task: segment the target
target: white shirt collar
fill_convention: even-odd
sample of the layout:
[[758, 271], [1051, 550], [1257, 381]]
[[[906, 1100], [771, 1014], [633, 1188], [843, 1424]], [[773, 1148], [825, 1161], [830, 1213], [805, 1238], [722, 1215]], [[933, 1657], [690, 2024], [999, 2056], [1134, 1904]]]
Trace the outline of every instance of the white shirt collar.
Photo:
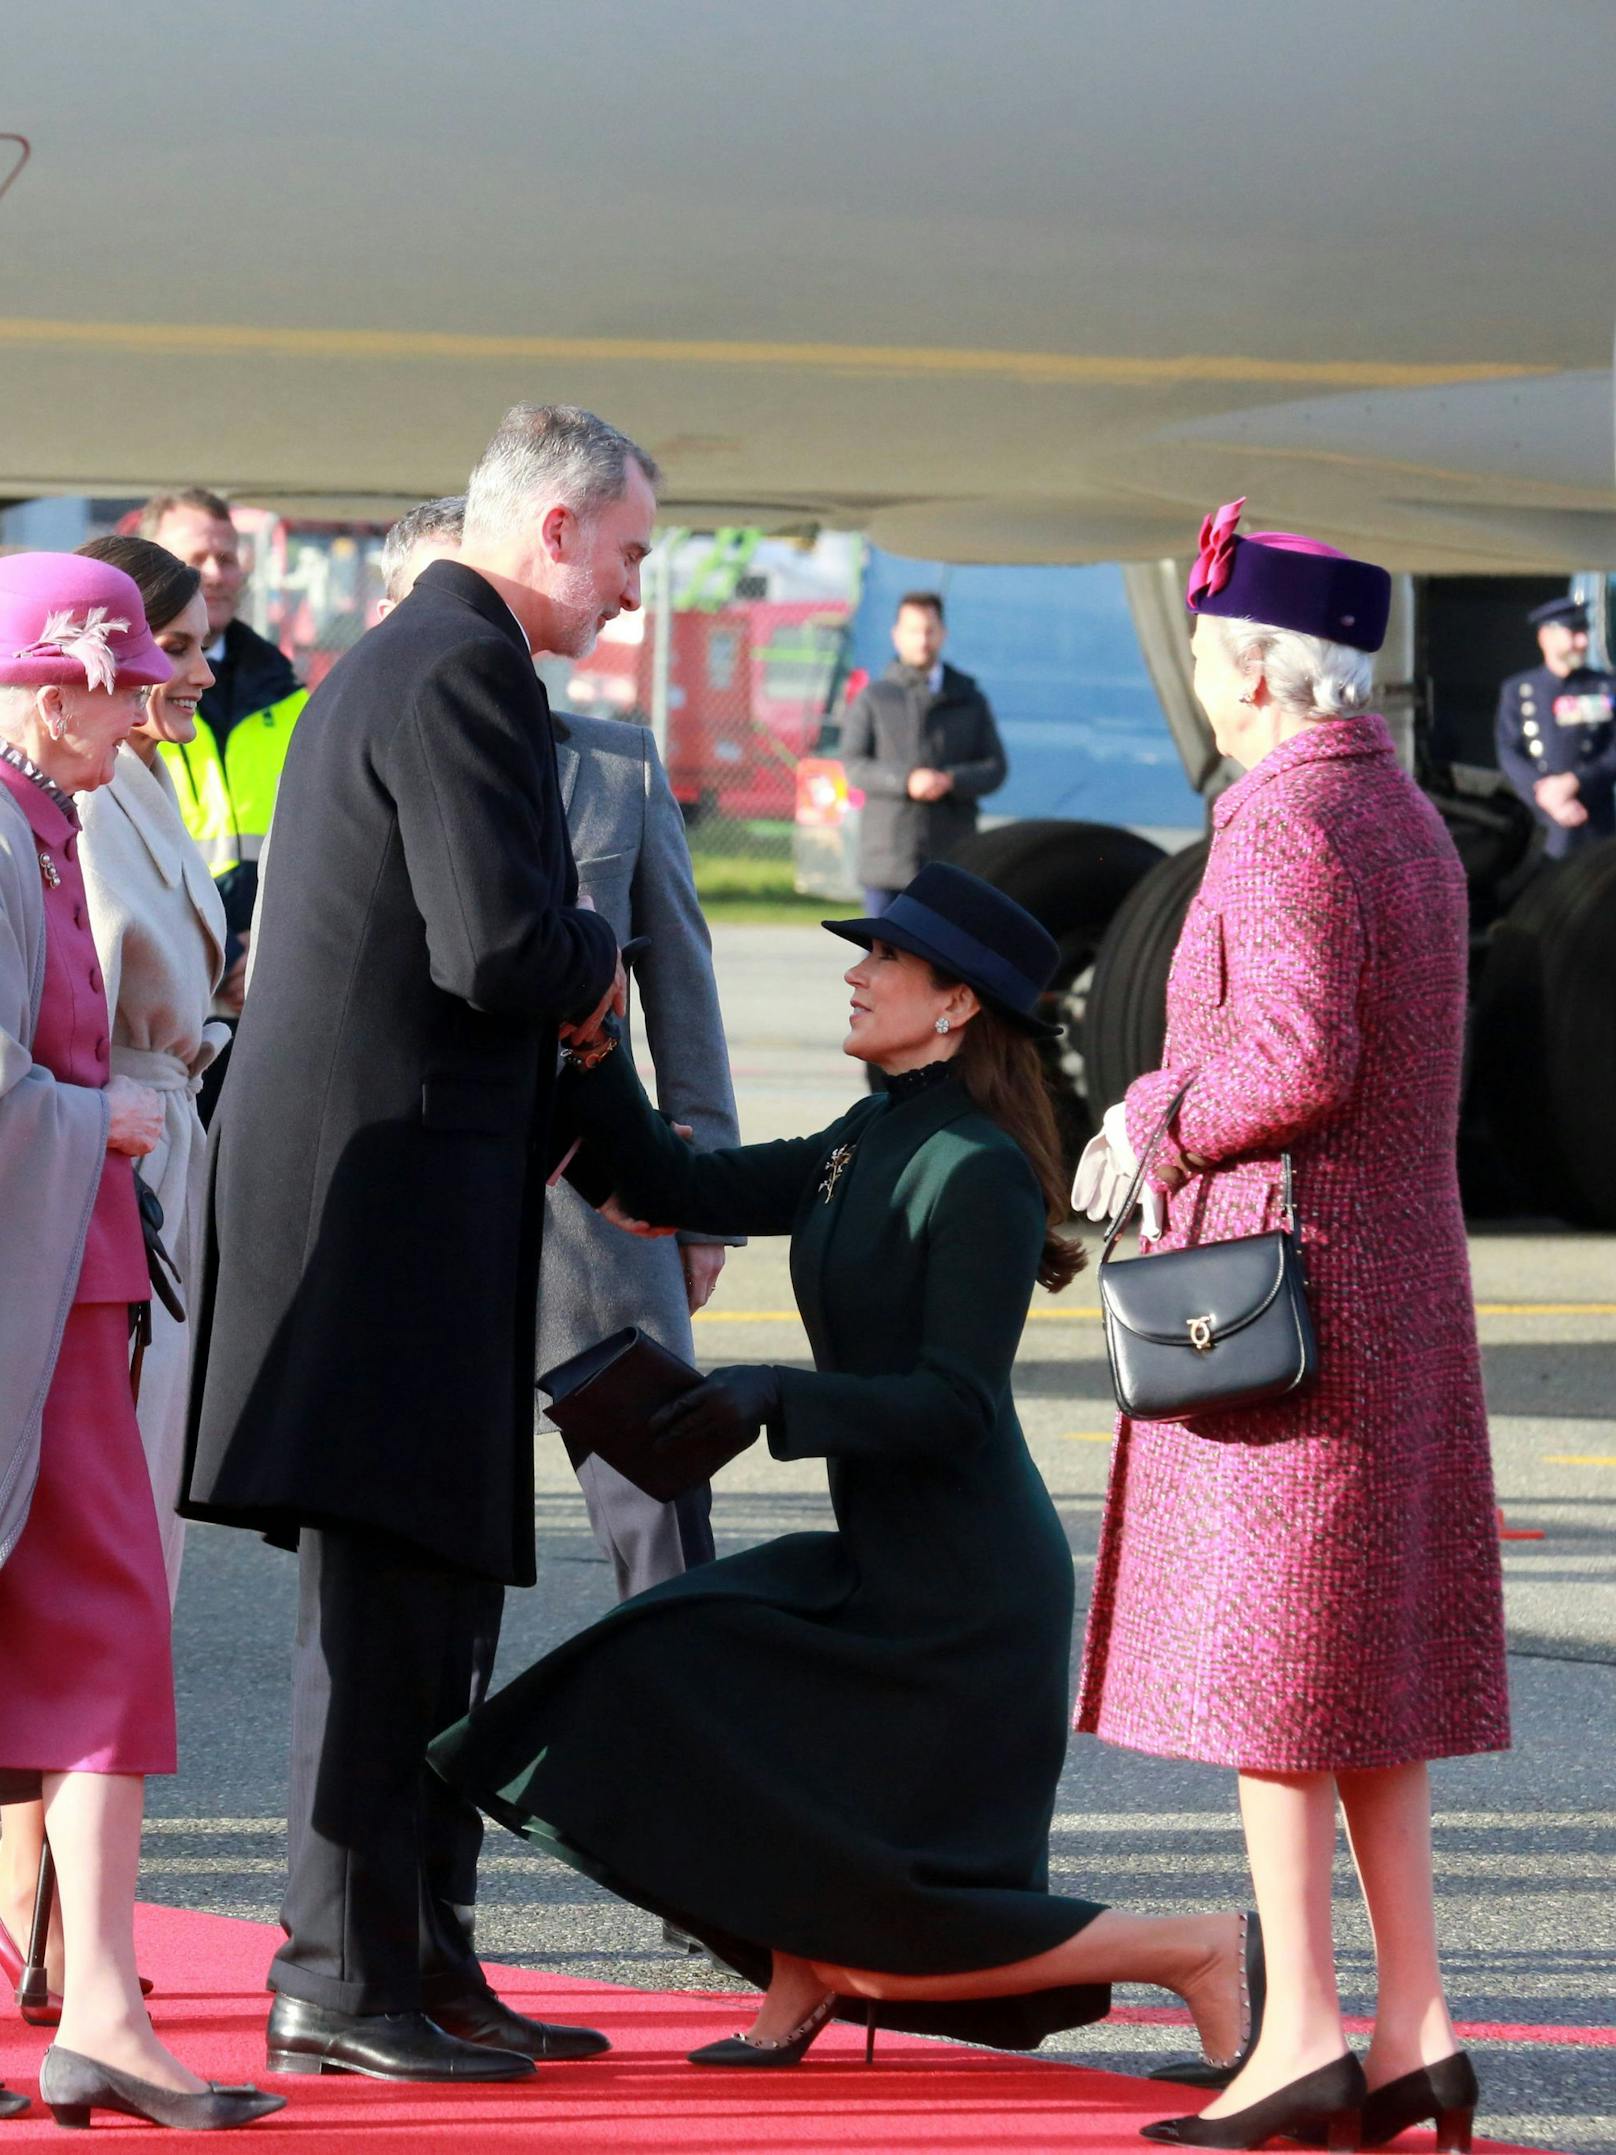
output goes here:
[[927, 676], [927, 682], [928, 692], [934, 696], [939, 693], [942, 685], [944, 669], [943, 664], [940, 659], [933, 666]]

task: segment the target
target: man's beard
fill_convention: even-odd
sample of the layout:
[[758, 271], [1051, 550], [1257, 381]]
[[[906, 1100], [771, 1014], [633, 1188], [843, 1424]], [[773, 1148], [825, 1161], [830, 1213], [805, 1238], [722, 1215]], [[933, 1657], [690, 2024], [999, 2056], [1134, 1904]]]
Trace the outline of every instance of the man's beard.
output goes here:
[[581, 662], [592, 653], [598, 637], [601, 608], [592, 577], [586, 569], [568, 566], [559, 570], [547, 594], [555, 624], [551, 649], [558, 654]]

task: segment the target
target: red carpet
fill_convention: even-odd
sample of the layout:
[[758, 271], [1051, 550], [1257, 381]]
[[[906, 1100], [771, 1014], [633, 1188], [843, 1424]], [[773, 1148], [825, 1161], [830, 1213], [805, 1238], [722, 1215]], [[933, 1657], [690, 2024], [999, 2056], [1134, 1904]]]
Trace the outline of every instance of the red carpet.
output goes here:
[[[863, 2066], [861, 2033], [837, 2025], [822, 2035], [804, 2066], [776, 2074], [701, 2072], [684, 2064], [685, 2051], [745, 2024], [744, 2000], [687, 1993], [648, 1993], [523, 1970], [494, 1969], [502, 1994], [531, 2015], [599, 2025], [616, 2046], [606, 2059], [545, 2068], [529, 2083], [475, 2093], [333, 2076], [271, 2078], [263, 2071], [264, 1973], [275, 1936], [265, 1925], [145, 1906], [138, 1916], [141, 1967], [159, 1986], [152, 2008], [158, 2025], [195, 2069], [225, 2082], [253, 2079], [290, 2096], [289, 2108], [228, 2145], [317, 2155], [370, 2138], [378, 2155], [513, 2148], [627, 2155], [705, 2155], [705, 2151], [798, 2155], [858, 2148], [884, 2155], [1068, 2155], [1070, 2151], [1141, 2151], [1137, 2126], [1174, 2108], [1174, 2091], [1113, 2074], [881, 2034], [874, 2068]], [[37, 2065], [48, 2037], [8, 2012], [0, 2020], [0, 2081], [37, 2096]], [[64, 2145], [47, 2111], [36, 2109], [0, 2130], [0, 2155]], [[98, 2113], [93, 2129], [159, 2143], [151, 2128]], [[1425, 2134], [1407, 2136], [1410, 2149], [1431, 2146]]]

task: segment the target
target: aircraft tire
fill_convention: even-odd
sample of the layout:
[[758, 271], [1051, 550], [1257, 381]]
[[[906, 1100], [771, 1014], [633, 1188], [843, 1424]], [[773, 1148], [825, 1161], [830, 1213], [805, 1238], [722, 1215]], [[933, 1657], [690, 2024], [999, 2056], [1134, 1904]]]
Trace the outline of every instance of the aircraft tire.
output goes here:
[[1473, 1022], [1474, 1085], [1495, 1144], [1512, 1166], [1527, 1210], [1555, 1212], [1581, 1225], [1616, 1230], [1616, 1117], [1612, 1113], [1612, 1073], [1616, 1071], [1616, 840], [1607, 840], [1541, 870], [1495, 930], [1482, 976]]
[[1114, 918], [1096, 959], [1085, 1011], [1083, 1057], [1096, 1117], [1119, 1099], [1136, 1077], [1159, 1065], [1165, 1033], [1165, 989], [1173, 953], [1186, 914], [1204, 872], [1209, 844], [1205, 841], [1161, 859], [1129, 894]]

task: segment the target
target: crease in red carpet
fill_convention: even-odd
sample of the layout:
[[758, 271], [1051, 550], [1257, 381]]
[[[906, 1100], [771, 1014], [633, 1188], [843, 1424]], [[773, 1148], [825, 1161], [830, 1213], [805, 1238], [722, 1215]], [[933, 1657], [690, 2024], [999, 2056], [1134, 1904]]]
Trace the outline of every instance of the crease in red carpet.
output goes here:
[[[836, 2155], [854, 2149], [880, 2155], [1139, 2155], [1138, 2127], [1172, 2107], [1174, 2091], [1138, 2079], [1060, 2062], [977, 2051], [916, 2037], [880, 2034], [875, 2066], [864, 2066], [862, 2032], [835, 2024], [799, 2069], [749, 2075], [689, 2068], [686, 2051], [734, 2030], [745, 2009], [733, 1993], [650, 1992], [525, 1969], [490, 1967], [502, 1995], [538, 2018], [588, 2020], [611, 2035], [614, 2051], [602, 2059], [544, 2068], [530, 2081], [478, 2090], [381, 2082], [344, 2076], [290, 2077], [265, 2074], [263, 1976], [279, 1934], [262, 1923], [143, 1905], [136, 1921], [141, 1966], [158, 1985], [152, 2008], [158, 2026], [195, 2070], [222, 2081], [254, 2080], [289, 2096], [289, 2107], [231, 2146], [312, 2155], [374, 2143], [377, 2155], [420, 2155], [522, 2148], [575, 2155]], [[63, 2145], [48, 2113], [37, 2104], [37, 2070], [48, 2032], [28, 2028], [12, 2011], [0, 2018], [0, 2080], [36, 2097], [35, 2110], [0, 2127], [0, 2155]], [[193, 2140], [99, 2114], [94, 2130], [139, 2136], [151, 2147]], [[1429, 2148], [1429, 2134], [1407, 2136], [1410, 2149]]]

